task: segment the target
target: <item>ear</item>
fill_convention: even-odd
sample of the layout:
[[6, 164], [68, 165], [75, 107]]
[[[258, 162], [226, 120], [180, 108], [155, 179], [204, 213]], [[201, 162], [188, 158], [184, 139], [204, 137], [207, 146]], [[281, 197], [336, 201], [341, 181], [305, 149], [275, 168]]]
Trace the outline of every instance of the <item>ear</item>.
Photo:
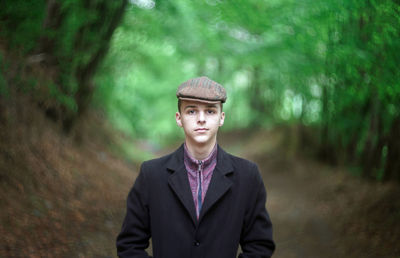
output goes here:
[[182, 127], [182, 122], [180, 112], [176, 112], [175, 116], [176, 122], [179, 127]]
[[221, 112], [219, 124], [220, 127], [224, 124], [225, 114], [224, 112]]

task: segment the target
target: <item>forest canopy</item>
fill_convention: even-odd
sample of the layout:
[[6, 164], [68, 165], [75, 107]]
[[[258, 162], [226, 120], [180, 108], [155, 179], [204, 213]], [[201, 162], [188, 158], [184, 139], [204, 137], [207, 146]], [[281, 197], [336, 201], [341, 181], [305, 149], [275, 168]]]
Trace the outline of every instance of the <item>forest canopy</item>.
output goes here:
[[[155, 144], [163, 144], [180, 133], [174, 122], [174, 114], [177, 110], [175, 92], [180, 83], [190, 78], [205, 75], [224, 85], [229, 93], [224, 110], [228, 113], [224, 130], [271, 127], [278, 125], [296, 125], [313, 130], [317, 151], [321, 158], [334, 162], [342, 161], [359, 167], [358, 173], [368, 178], [379, 180], [400, 179], [400, 107], [399, 63], [400, 59], [400, 6], [396, 1], [382, 0], [297, 1], [291, 0], [249, 1], [237, 0], [229, 1], [209, 0], [205, 1], [99, 0], [65, 1], [50, 0], [32, 1], [3, 1], [0, 5], [1, 68], [0, 81], [0, 93], [5, 97], [10, 91], [11, 80], [21, 91], [28, 92], [50, 118], [61, 123], [65, 131], [70, 131], [90, 106], [102, 110], [116, 127], [135, 137], [148, 138]], [[14, 55], [22, 56], [26, 63], [14, 62]], [[7, 73], [11, 67], [18, 67], [19, 74]]]

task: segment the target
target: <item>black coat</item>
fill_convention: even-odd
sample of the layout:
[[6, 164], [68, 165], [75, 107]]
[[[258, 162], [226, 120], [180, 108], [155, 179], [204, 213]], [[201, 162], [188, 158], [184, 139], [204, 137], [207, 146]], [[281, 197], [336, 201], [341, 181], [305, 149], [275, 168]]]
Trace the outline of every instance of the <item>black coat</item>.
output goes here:
[[270, 257], [275, 248], [272, 238], [272, 225], [268, 214], [265, 208], [266, 198], [266, 193], [263, 182], [257, 167], [254, 163], [228, 154], [218, 146], [217, 162], [198, 220], [196, 216], [195, 207], [183, 159], [183, 144], [177, 151], [161, 158], [144, 162], [141, 167], [140, 173], [127, 199], [127, 213], [121, 231], [117, 239], [117, 248], [119, 257], [149, 257], [145, 250], [149, 244], [149, 238], [152, 237], [153, 256], [159, 258], [189, 258], [193, 257], [216, 258], [231, 258], [236, 257], [239, 243], [243, 252], [239, 257], [247, 258]]

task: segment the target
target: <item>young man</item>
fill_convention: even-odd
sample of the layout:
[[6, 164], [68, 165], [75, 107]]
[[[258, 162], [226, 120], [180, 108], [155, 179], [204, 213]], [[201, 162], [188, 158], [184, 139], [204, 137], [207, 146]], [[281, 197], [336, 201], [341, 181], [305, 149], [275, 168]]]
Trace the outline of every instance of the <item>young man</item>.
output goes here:
[[178, 150], [161, 158], [144, 162], [141, 167], [140, 173], [127, 199], [127, 211], [121, 232], [117, 239], [117, 248], [119, 257], [149, 257], [145, 250], [148, 246], [151, 236], [154, 257], [167, 258], [189, 258], [193, 257], [216, 258], [235, 258], [240, 244], [242, 252], [238, 257], [247, 258], [271, 257], [275, 247], [272, 237], [272, 225], [265, 207], [266, 193], [258, 168], [254, 163], [228, 154], [217, 144], [217, 131], [224, 122], [225, 114], [222, 110], [222, 105], [226, 99], [225, 89], [219, 84], [206, 77], [199, 77], [187, 81], [180, 85], [177, 91], [179, 113], [176, 113], [176, 123], [184, 129], [185, 141]]

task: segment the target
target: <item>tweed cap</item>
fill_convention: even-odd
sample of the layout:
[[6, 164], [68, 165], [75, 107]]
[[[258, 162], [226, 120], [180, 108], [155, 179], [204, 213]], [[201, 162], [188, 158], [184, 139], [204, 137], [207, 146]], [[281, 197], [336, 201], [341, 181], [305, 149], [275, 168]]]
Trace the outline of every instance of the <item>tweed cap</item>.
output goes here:
[[194, 100], [202, 102], [211, 103], [219, 102], [223, 103], [227, 100], [226, 92], [223, 86], [205, 76], [196, 78], [190, 79], [179, 86], [177, 90], [176, 95], [179, 99], [186, 100]]

